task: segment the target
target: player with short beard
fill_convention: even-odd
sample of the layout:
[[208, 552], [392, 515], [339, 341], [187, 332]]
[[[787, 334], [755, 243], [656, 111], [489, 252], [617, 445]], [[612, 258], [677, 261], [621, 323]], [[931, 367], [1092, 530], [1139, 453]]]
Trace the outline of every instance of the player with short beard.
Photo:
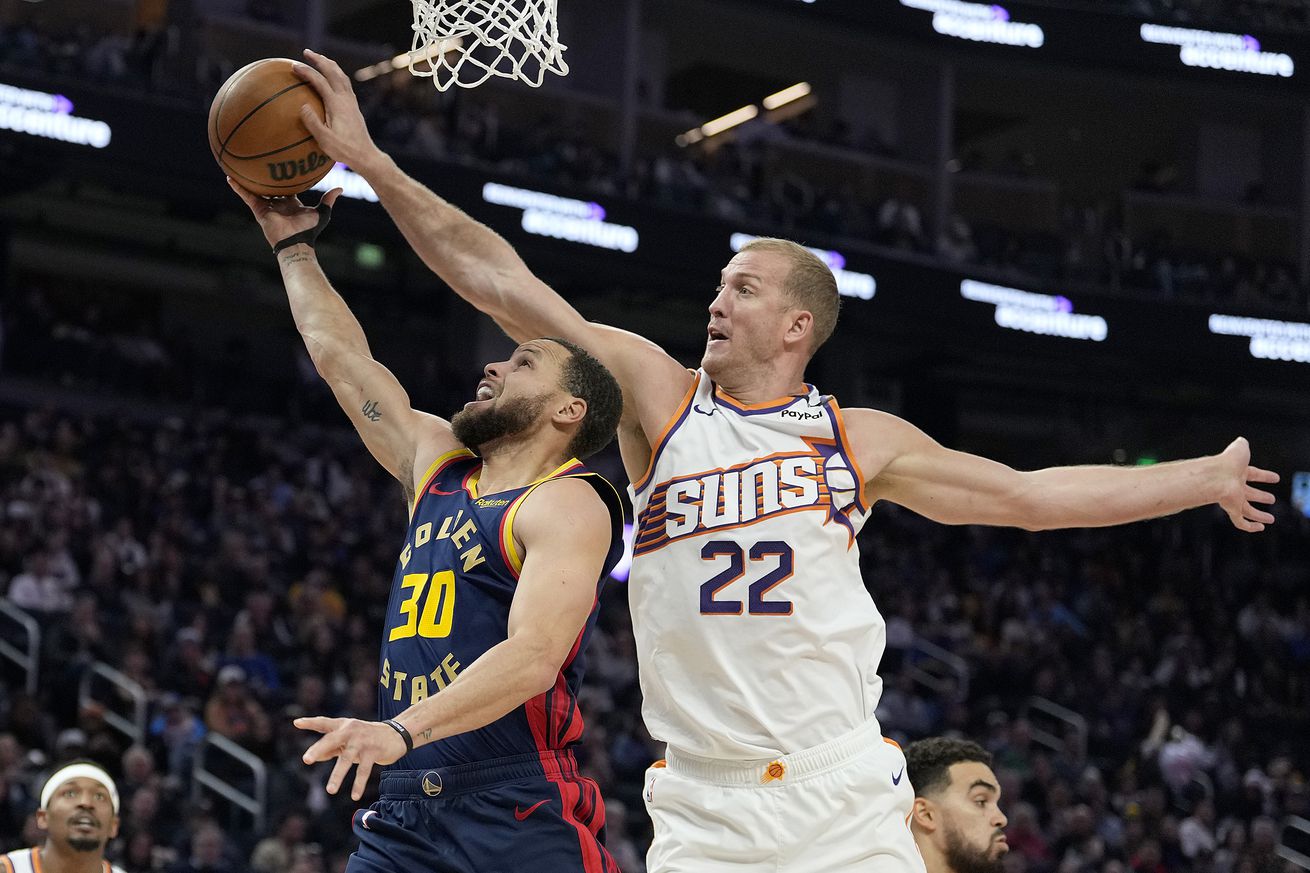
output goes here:
[[1003, 831], [1008, 819], [999, 807], [1000, 792], [999, 781], [991, 768], [992, 756], [975, 742], [939, 736], [914, 743], [905, 748], [908, 777], [916, 792], [909, 825], [929, 873], [1002, 873], [1004, 855], [1010, 850]]
[[119, 796], [114, 782], [107, 772], [94, 763], [79, 761], [64, 766], [51, 775], [42, 788], [36, 826], [47, 834], [42, 846], [14, 851], [0, 857], [0, 871], [7, 873], [124, 873], [119, 868], [111, 865], [104, 856], [107, 843], [117, 835], [119, 826]]

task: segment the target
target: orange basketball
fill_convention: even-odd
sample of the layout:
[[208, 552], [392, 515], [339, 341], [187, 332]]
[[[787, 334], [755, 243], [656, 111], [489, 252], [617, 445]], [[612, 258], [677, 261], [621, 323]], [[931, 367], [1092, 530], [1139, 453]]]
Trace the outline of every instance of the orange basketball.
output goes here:
[[332, 169], [334, 162], [325, 154], [299, 118], [300, 108], [308, 103], [321, 119], [325, 113], [322, 100], [311, 86], [293, 74], [291, 59], [275, 58], [257, 61], [238, 70], [226, 81], [215, 97], [209, 112], [208, 133], [211, 150], [223, 171], [252, 193], [267, 196], [294, 195], [309, 189]]

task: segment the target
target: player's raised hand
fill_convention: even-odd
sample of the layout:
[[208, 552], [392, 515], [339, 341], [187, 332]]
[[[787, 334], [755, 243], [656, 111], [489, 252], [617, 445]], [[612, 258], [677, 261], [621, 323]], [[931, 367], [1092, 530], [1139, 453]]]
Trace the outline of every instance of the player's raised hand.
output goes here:
[[293, 64], [293, 72], [317, 91], [323, 101], [326, 119], [321, 121], [310, 107], [304, 106], [300, 114], [302, 121], [321, 147], [335, 160], [345, 164], [362, 173], [370, 160], [382, 154], [371, 138], [348, 76], [334, 60], [307, 49], [303, 53], [307, 63]]
[[[318, 208], [307, 206], [297, 197], [261, 197], [249, 192], [228, 176], [227, 183], [251, 210], [271, 246], [293, 235], [316, 228], [323, 219], [323, 214]], [[325, 206], [330, 210], [342, 192], [342, 188], [334, 188], [323, 195], [318, 205]]]
[[1255, 504], [1273, 504], [1276, 499], [1273, 494], [1255, 487], [1253, 483], [1270, 485], [1278, 483], [1280, 478], [1277, 473], [1250, 465], [1250, 448], [1247, 439], [1239, 437], [1230, 444], [1218, 458], [1222, 477], [1219, 504], [1225, 510], [1234, 526], [1246, 532], [1260, 532], [1275, 520], [1272, 514], [1257, 508]]
[[357, 802], [362, 798], [373, 766], [394, 763], [406, 753], [406, 743], [396, 730], [384, 723], [343, 718], [305, 717], [293, 720], [294, 727], [324, 734], [303, 754], [303, 761], [308, 764], [337, 759], [326, 786], [328, 794], [337, 794], [352, 766], [357, 766], [351, 797]]

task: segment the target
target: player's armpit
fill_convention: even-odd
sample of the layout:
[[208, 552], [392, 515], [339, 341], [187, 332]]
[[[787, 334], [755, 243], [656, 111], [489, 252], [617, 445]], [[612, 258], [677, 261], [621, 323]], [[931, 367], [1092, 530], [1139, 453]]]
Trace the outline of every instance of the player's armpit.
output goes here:
[[547, 482], [535, 489], [519, 509], [514, 522], [514, 534], [525, 558], [509, 615], [509, 640], [533, 646], [546, 688], [550, 685], [577, 639], [596, 600], [598, 583], [610, 545], [611, 527], [608, 509], [590, 484], [579, 479], [564, 478]]

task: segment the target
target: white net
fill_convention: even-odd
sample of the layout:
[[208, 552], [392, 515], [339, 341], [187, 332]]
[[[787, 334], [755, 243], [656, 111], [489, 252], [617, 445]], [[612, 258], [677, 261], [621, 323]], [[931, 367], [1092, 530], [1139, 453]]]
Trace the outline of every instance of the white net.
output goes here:
[[533, 87], [540, 87], [546, 71], [565, 76], [569, 70], [561, 55], [565, 48], [558, 40], [557, 0], [412, 0], [414, 8], [414, 37], [409, 66], [412, 75], [431, 78], [437, 89], [444, 91], [452, 86], [475, 87], [495, 76], [519, 80]]

